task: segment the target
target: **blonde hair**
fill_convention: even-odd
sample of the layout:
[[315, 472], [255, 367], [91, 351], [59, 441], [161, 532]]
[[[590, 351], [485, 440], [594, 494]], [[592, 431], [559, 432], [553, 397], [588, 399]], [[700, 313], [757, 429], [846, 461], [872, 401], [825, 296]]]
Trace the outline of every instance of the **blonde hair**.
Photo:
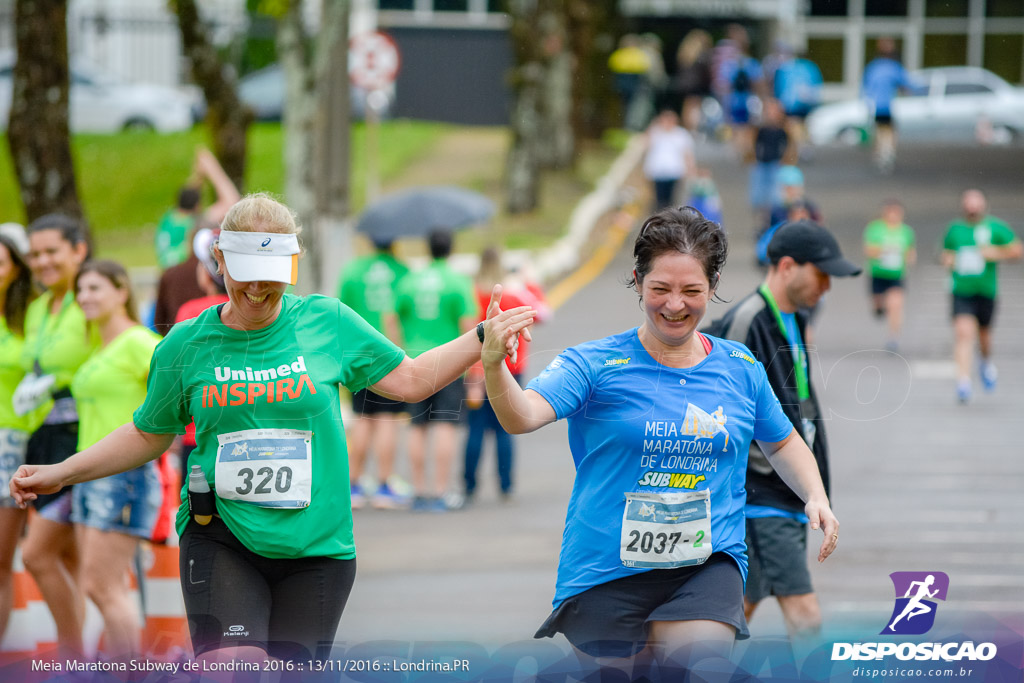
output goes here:
[[302, 230], [294, 213], [286, 206], [267, 193], [253, 193], [245, 196], [229, 209], [221, 224], [221, 230], [244, 232], [260, 232], [290, 234], [300, 234]]
[[697, 62], [702, 54], [713, 47], [711, 36], [707, 31], [695, 28], [688, 32], [678, 47], [677, 56], [677, 63], [681, 66], [689, 66]]
[[475, 279], [477, 285], [481, 290], [488, 291], [496, 284], [500, 283], [505, 279], [506, 271], [502, 264], [501, 253], [497, 247], [488, 247], [481, 253], [479, 269]]

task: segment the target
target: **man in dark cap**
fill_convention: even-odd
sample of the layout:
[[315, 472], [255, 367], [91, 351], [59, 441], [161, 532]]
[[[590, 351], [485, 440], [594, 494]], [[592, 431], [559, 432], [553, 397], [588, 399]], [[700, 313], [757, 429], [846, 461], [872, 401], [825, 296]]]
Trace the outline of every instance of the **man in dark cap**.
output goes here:
[[[830, 286], [831, 277], [857, 276], [862, 270], [844, 258], [836, 240], [828, 230], [808, 219], [784, 224], [775, 233], [767, 247], [769, 269], [764, 283], [707, 328], [709, 334], [744, 343], [765, 367], [770, 384], [792, 424], [814, 453], [825, 488], [830, 489], [827, 449], [820, 408], [810, 380], [810, 367], [805, 345], [807, 319], [801, 309], [812, 309]], [[803, 502], [789, 489], [754, 442], [748, 456], [746, 517], [749, 570], [745, 596], [746, 617], [750, 619], [759, 601], [768, 596], [777, 596], [790, 637], [807, 637], [819, 631], [821, 623], [820, 607], [812, 588], [806, 558], [807, 522]]]

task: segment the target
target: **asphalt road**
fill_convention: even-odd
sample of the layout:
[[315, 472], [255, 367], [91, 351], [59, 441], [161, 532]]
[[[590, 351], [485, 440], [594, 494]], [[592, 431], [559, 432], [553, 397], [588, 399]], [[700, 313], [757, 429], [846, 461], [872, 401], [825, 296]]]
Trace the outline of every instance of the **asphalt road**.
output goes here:
[[[1023, 633], [1024, 611], [1024, 451], [1016, 439], [1024, 395], [1024, 271], [1019, 263], [1003, 267], [994, 352], [1000, 375], [999, 389], [962, 406], [955, 402], [946, 276], [936, 258], [946, 224], [957, 213], [959, 192], [973, 185], [987, 191], [992, 211], [1024, 234], [1024, 149], [949, 148], [902, 149], [896, 175], [882, 178], [871, 171], [866, 150], [823, 149], [805, 168], [809, 196], [820, 205], [848, 256], [859, 261], [861, 231], [885, 197], [896, 196], [907, 206], [907, 222], [917, 230], [920, 261], [909, 277], [907, 327], [899, 355], [884, 351], [885, 329], [869, 312], [866, 279], [835, 281], [818, 324], [813, 376], [827, 414], [833, 466], [833, 506], [842, 523], [841, 543], [835, 555], [812, 572], [829, 632], [863, 627], [877, 634], [893, 608], [893, 589], [888, 573], [909, 570], [945, 571], [951, 579], [946, 612], [1001, 621]], [[464, 641], [492, 649], [529, 640], [550, 609], [564, 516], [574, 475], [564, 423], [517, 438], [516, 491], [513, 502], [499, 503], [492, 454], [485, 455], [478, 502], [465, 510], [440, 515], [360, 510], [356, 514], [359, 573], [338, 634], [339, 648], [355, 652], [390, 648], [408, 651], [409, 643]], [[627, 329], [642, 322], [635, 298], [622, 284], [630, 268], [628, 243], [609, 269], [561, 308], [553, 321], [536, 330], [530, 376], [567, 346]], [[733, 302], [752, 290], [762, 277], [754, 262], [744, 169], [722, 148], [701, 148], [698, 159], [712, 168], [723, 197], [732, 250], [719, 294]], [[784, 633], [777, 607], [768, 603], [750, 623], [755, 637]]]

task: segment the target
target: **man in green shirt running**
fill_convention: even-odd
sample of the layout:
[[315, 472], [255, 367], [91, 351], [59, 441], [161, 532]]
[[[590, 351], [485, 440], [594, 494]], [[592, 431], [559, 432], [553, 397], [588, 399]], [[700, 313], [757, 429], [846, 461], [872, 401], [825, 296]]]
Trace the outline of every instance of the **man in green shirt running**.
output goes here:
[[[452, 247], [452, 234], [448, 231], [434, 231], [428, 239], [432, 261], [426, 268], [409, 273], [398, 285], [395, 306], [403, 338], [405, 350], [412, 359], [425, 351], [452, 340], [473, 327], [479, 316], [471, 280], [453, 271], [447, 263]], [[450, 507], [444, 500], [455, 452], [456, 426], [460, 419], [465, 390], [464, 382], [460, 379], [449, 384], [424, 401], [408, 404], [412, 425], [409, 435], [408, 446], [416, 497], [413, 503], [413, 510], [443, 512]], [[433, 432], [434, 485], [428, 488], [426, 481], [426, 445], [428, 426]]]
[[[393, 400], [379, 395], [366, 388], [352, 394], [352, 408], [355, 420], [349, 433], [349, 451], [352, 507], [356, 509], [365, 506], [366, 496], [360, 483], [368, 451], [372, 446], [376, 455], [378, 484], [371, 503], [377, 508], [390, 509], [404, 507], [409, 501], [392, 489], [388, 482], [392, 472], [401, 414], [406, 410], [404, 402]], [[375, 329], [393, 341], [398, 341], [399, 335], [394, 315], [394, 295], [397, 284], [409, 271], [408, 267], [396, 258], [390, 241], [374, 241], [374, 253], [353, 260], [342, 272], [338, 298], [364, 319]]]
[[897, 351], [903, 321], [904, 299], [904, 279], [907, 267], [913, 265], [916, 260], [915, 237], [913, 229], [904, 223], [904, 207], [897, 199], [890, 199], [883, 202], [880, 218], [872, 221], [866, 226], [863, 238], [864, 248], [871, 274], [870, 285], [874, 310], [877, 317], [886, 316], [888, 324], [889, 336], [886, 348], [891, 351]]
[[987, 392], [994, 390], [997, 378], [996, 366], [991, 362], [991, 332], [997, 293], [997, 262], [1020, 259], [1024, 252], [1024, 245], [1005, 222], [987, 214], [987, 199], [979, 189], [967, 189], [961, 197], [962, 219], [954, 220], [949, 227], [943, 243], [942, 263], [952, 271], [952, 311], [955, 340], [954, 355], [957, 372], [957, 398], [962, 403], [969, 401], [972, 393], [970, 369], [974, 343], [978, 340], [981, 357], [979, 372], [983, 386]]

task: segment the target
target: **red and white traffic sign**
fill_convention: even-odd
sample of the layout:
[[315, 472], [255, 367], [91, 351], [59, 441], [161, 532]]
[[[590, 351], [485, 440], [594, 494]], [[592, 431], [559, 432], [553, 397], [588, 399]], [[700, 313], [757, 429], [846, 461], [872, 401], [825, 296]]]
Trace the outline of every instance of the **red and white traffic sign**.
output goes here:
[[401, 64], [397, 46], [391, 37], [379, 32], [369, 32], [353, 36], [349, 43], [349, 76], [352, 83], [357, 86], [369, 91], [380, 90], [388, 87], [394, 82]]

